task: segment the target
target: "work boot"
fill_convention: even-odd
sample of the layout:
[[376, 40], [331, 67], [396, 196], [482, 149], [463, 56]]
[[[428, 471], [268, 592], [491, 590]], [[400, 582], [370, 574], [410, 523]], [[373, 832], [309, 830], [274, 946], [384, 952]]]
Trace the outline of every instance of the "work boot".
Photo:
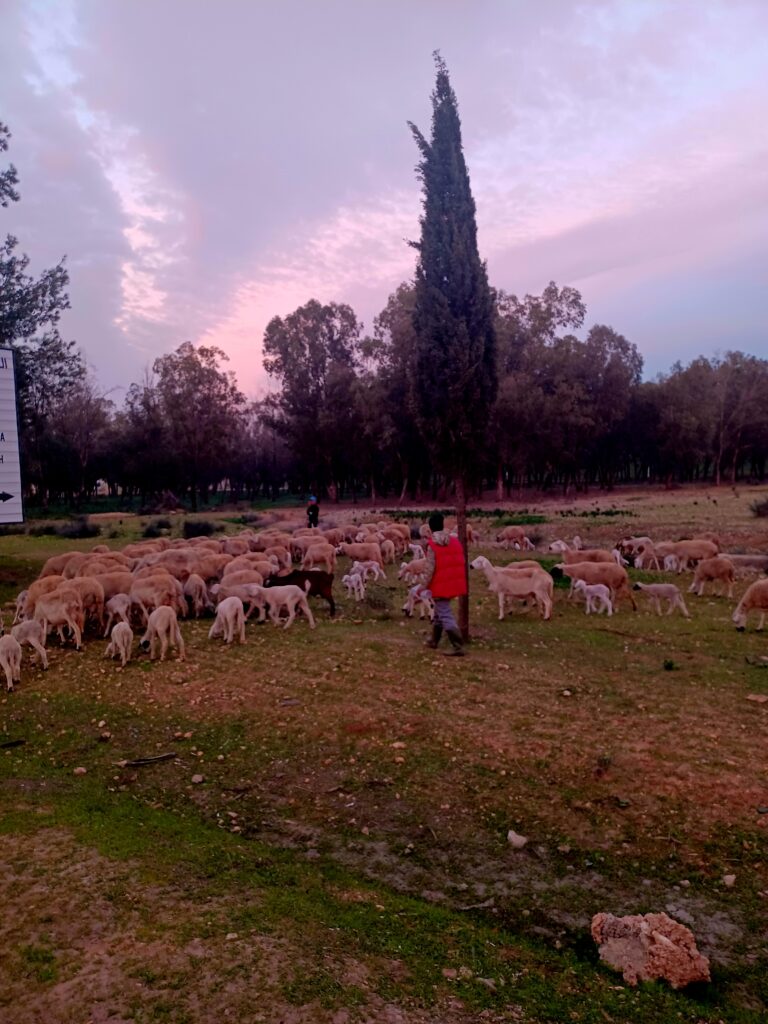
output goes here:
[[465, 652], [463, 648], [463, 639], [461, 633], [457, 630], [452, 629], [447, 631], [447, 634], [452, 646], [449, 651], [444, 652], [444, 656], [464, 656]]
[[442, 625], [438, 624], [433, 624], [431, 638], [424, 643], [428, 648], [435, 649], [438, 645], [442, 635], [443, 629]]

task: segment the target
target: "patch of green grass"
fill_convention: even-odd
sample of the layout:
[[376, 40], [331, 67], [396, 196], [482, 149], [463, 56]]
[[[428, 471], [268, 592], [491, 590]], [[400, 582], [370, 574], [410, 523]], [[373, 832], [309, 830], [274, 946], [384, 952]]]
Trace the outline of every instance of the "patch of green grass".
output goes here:
[[25, 976], [40, 984], [49, 984], [57, 980], [58, 973], [55, 953], [49, 945], [28, 944], [21, 947], [19, 951], [23, 972]]

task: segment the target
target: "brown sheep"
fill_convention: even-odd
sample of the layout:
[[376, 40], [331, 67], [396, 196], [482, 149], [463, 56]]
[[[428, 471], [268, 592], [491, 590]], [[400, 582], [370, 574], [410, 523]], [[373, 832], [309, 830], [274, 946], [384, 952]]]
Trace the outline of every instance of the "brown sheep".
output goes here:
[[581, 562], [573, 564], [562, 564], [553, 567], [552, 574], [555, 578], [559, 574], [565, 575], [573, 581], [581, 579], [589, 585], [600, 584], [607, 585], [611, 592], [612, 603], [616, 607], [619, 597], [628, 597], [635, 612], [638, 608], [629, 585], [629, 578], [625, 569], [614, 562], [610, 563]]
[[719, 555], [714, 557], [701, 560], [696, 567], [692, 584], [689, 588], [689, 592], [694, 592], [699, 596], [703, 596], [706, 582], [722, 581], [724, 591], [727, 586], [727, 597], [732, 597], [735, 574], [734, 566], [730, 559], [724, 556]]

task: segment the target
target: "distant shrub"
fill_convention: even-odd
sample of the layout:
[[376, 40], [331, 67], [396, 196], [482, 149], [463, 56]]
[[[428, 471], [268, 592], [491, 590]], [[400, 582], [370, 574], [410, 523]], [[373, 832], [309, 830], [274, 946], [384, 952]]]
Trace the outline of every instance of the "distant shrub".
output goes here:
[[0, 536], [17, 535], [24, 534], [28, 531], [26, 527], [22, 522], [18, 524], [10, 524], [0, 525]]
[[548, 521], [546, 516], [538, 514], [525, 513], [515, 514], [502, 514], [493, 524], [494, 527], [500, 527], [518, 525], [535, 525], [545, 523]]
[[215, 531], [224, 529], [222, 525], [210, 520], [192, 520], [186, 519], [183, 524], [182, 531], [184, 538], [189, 539], [195, 537], [206, 536], [211, 536]]
[[639, 514], [633, 511], [617, 509], [605, 509], [603, 510], [599, 509], [589, 510], [578, 512], [572, 509], [562, 510], [557, 513], [560, 516], [566, 518], [593, 518], [604, 517], [608, 518], [617, 517], [638, 517]]
[[47, 536], [55, 536], [57, 532], [57, 526], [53, 523], [44, 523], [29, 528], [29, 534], [34, 537]]
[[156, 538], [162, 536], [164, 532], [170, 531], [172, 527], [171, 521], [166, 517], [153, 519], [145, 525], [142, 531], [142, 536], [147, 539]]
[[768, 516], [768, 498], [760, 500], [757, 500], [751, 503], [750, 507], [752, 514], [756, 517], [764, 518]]
[[101, 532], [100, 527], [90, 522], [87, 516], [81, 516], [68, 523], [61, 524], [54, 527], [54, 532], [56, 536], [69, 539], [82, 539], [100, 536]]

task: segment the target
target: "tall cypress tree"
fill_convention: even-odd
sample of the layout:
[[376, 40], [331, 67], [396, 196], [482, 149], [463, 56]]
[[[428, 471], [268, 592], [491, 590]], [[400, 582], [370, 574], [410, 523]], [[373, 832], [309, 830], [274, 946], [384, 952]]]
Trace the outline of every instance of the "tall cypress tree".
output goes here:
[[[493, 303], [484, 263], [478, 253], [475, 208], [462, 146], [461, 127], [456, 99], [443, 58], [435, 51], [436, 85], [432, 97], [432, 128], [429, 142], [414, 124], [408, 123], [422, 156], [416, 170], [423, 186], [423, 209], [420, 242], [412, 243], [419, 253], [413, 321], [416, 335], [412, 397], [415, 416], [435, 467], [455, 483], [459, 537], [466, 553], [466, 488], [476, 476], [483, 459], [488, 418], [497, 390], [496, 348], [493, 317]], [[468, 639], [468, 597], [460, 600], [459, 622], [464, 638]]]

